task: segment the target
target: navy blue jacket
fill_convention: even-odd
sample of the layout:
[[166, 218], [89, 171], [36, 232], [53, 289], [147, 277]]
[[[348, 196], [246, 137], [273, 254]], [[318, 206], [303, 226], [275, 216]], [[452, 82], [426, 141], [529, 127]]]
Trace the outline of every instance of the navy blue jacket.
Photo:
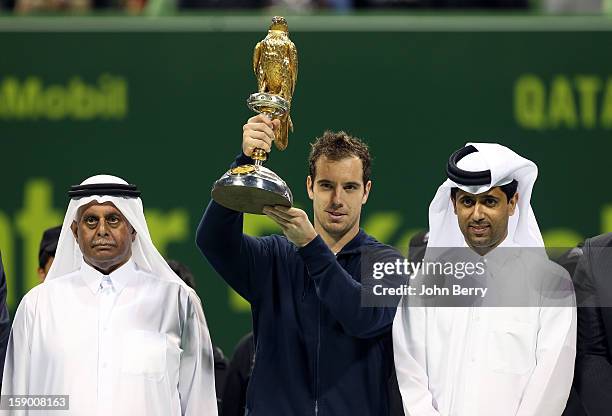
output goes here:
[[1, 389], [2, 375], [9, 336], [10, 335], [11, 323], [9, 317], [8, 309], [6, 304], [7, 292], [6, 278], [2, 262], [1, 253], [0, 256], [0, 387]]
[[[335, 256], [319, 236], [307, 245], [299, 249], [283, 236], [252, 237], [243, 234], [243, 214], [225, 208], [211, 200], [197, 231], [197, 245], [213, 267], [227, 283], [251, 304], [255, 342], [255, 362], [247, 393], [247, 416], [388, 416], [388, 382], [393, 364], [391, 327], [396, 308], [361, 308], [361, 252], [365, 248], [389, 253], [377, 258], [399, 259], [398, 253], [361, 231]], [[240, 156], [236, 163], [253, 163], [245, 156]]]

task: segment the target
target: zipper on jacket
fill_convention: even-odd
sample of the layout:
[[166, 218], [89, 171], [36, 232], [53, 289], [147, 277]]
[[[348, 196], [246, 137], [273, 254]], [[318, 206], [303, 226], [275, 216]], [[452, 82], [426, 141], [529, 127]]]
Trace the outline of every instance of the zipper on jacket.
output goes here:
[[315, 416], [318, 416], [318, 400], [319, 378], [319, 365], [320, 353], [321, 331], [321, 302], [319, 299], [318, 304], [318, 316], [317, 349], [316, 354], [315, 377], [315, 406], [314, 408], [315, 412]]

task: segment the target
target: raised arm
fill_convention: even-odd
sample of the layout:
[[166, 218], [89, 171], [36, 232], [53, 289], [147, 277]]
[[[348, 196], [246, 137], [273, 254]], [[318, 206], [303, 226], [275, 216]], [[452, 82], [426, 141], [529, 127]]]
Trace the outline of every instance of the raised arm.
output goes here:
[[[232, 288], [251, 303], [257, 299], [258, 290], [262, 285], [258, 284], [257, 280], [265, 277], [266, 271], [270, 270], [271, 261], [269, 240], [243, 235], [243, 214], [226, 208], [211, 200], [204, 214], [196, 232], [196, 244], [213, 267]], [[273, 122], [264, 116], [259, 115], [250, 119], [243, 128], [242, 153], [237, 157], [232, 166], [254, 163], [251, 156], [255, 148], [261, 148], [269, 152], [274, 135], [272, 128]]]

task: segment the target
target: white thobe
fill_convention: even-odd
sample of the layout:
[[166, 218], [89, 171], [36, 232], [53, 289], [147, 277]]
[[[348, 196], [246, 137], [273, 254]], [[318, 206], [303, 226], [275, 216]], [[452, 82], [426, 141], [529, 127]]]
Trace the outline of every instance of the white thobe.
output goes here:
[[[69, 395], [69, 411], [60, 414], [75, 416], [132, 416], [136, 415], [159, 416], [195, 415], [202, 416], [217, 415], [212, 348], [200, 301], [194, 291], [179, 283], [158, 278], [141, 270], [131, 260], [106, 277], [84, 262], [78, 271], [46, 282], [32, 289], [20, 303], [13, 324], [3, 377], [2, 394]], [[29, 412], [35, 415], [57, 415], [57, 411], [37, 411]]]
[[[572, 383], [576, 343], [576, 313], [573, 295], [567, 299], [569, 306], [539, 306], [507, 307], [405, 307], [409, 297], [404, 297], [396, 313], [393, 329], [394, 357], [398, 381], [406, 416], [560, 416], [564, 409]], [[503, 264], [504, 272], [498, 276], [518, 278], [530, 276], [532, 263], [525, 263], [519, 257]], [[501, 265], [490, 260], [487, 264], [487, 273]], [[566, 273], [557, 269], [551, 265], [552, 273]]]

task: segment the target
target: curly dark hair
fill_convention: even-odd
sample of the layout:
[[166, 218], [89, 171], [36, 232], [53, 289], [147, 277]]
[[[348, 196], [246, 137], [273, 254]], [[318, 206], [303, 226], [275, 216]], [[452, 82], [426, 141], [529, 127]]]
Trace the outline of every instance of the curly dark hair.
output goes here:
[[309, 174], [314, 183], [316, 175], [316, 162], [322, 155], [332, 161], [338, 161], [350, 157], [357, 157], [362, 161], [363, 175], [363, 185], [365, 186], [370, 179], [372, 159], [367, 145], [360, 139], [350, 135], [343, 131], [335, 132], [329, 131], [325, 131], [323, 135], [315, 140], [311, 145], [311, 151], [309, 157]]

